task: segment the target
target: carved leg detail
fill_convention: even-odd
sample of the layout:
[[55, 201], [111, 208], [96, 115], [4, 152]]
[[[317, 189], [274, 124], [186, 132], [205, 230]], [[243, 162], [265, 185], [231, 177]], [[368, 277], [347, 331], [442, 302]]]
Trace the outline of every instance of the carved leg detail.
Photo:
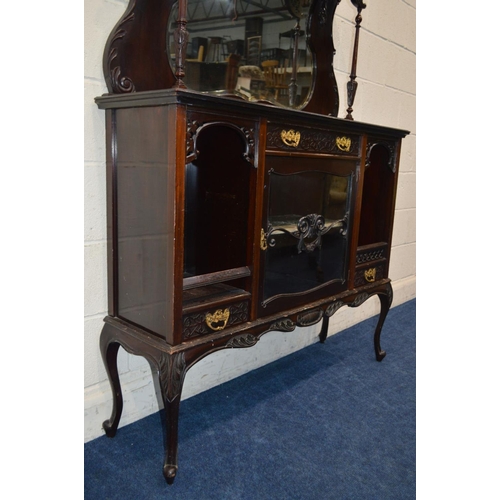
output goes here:
[[177, 460], [178, 438], [178, 420], [180, 403], [183, 381], [187, 369], [184, 354], [183, 352], [172, 355], [162, 353], [159, 363], [159, 377], [161, 389], [166, 415], [166, 451], [163, 469], [163, 474], [168, 484], [173, 484], [178, 469]]
[[117, 356], [120, 344], [115, 341], [107, 325], [102, 330], [100, 341], [101, 354], [111, 386], [113, 397], [113, 404], [112, 413], [110, 419], [103, 422], [103, 427], [105, 432], [108, 437], [114, 437], [116, 433], [123, 409], [123, 400], [117, 365]]
[[386, 355], [385, 351], [381, 349], [380, 343], [380, 339], [382, 328], [391, 305], [393, 296], [392, 293], [392, 287], [390, 283], [387, 286], [387, 293], [379, 293], [378, 295], [381, 305], [381, 310], [378, 322], [375, 330], [374, 339], [374, 345], [376, 357], [377, 361], [382, 361]]

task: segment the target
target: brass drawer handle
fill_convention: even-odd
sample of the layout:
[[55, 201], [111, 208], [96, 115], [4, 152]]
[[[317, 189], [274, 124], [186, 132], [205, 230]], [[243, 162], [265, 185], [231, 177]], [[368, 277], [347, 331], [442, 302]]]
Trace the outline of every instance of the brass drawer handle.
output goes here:
[[365, 270], [364, 275], [366, 281], [369, 282], [374, 282], [376, 278], [376, 268], [372, 268]]
[[266, 251], [268, 247], [266, 236], [264, 229], [261, 229], [260, 246], [261, 250]]
[[336, 140], [336, 144], [339, 150], [346, 152], [349, 152], [351, 147], [351, 139], [348, 137], [342, 136], [344, 137], [337, 137]]
[[295, 147], [297, 147], [300, 141], [301, 135], [299, 131], [294, 131], [293, 129], [287, 130], [289, 131], [283, 130], [281, 132], [281, 138], [284, 144], [288, 146]]
[[[205, 320], [207, 325], [210, 329], [214, 331], [218, 331], [223, 330], [226, 326], [229, 319], [230, 313], [229, 309], [227, 307], [223, 312], [222, 309], [217, 310], [214, 314], [207, 313]], [[221, 321], [224, 324], [220, 325]]]

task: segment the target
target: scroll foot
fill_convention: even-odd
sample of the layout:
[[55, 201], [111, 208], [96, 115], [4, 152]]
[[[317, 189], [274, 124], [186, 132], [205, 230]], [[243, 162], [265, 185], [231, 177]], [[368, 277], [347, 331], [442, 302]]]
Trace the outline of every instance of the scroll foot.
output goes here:
[[163, 474], [167, 483], [167, 484], [172, 485], [174, 481], [177, 471], [177, 466], [165, 464], [163, 468]]
[[103, 422], [102, 426], [104, 430], [107, 437], [111, 438], [115, 437], [117, 430], [117, 425], [116, 421], [114, 424], [111, 420], [107, 420]]

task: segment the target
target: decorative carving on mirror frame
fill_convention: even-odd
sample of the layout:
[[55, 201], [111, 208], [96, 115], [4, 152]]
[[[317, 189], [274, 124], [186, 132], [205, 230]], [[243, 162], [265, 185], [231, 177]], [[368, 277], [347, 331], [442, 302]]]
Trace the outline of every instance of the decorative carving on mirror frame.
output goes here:
[[119, 65], [113, 66], [114, 63], [118, 56], [119, 45], [121, 41], [126, 35], [128, 31], [123, 27], [134, 20], [135, 16], [134, 10], [136, 5], [136, 0], [131, 0], [126, 13], [117, 26], [113, 36], [108, 43], [109, 45], [109, 49], [107, 53], [107, 62], [110, 84], [113, 91], [117, 93], [130, 93], [136, 91], [135, 86], [131, 78], [126, 76], [122, 76], [121, 71], [122, 71]]

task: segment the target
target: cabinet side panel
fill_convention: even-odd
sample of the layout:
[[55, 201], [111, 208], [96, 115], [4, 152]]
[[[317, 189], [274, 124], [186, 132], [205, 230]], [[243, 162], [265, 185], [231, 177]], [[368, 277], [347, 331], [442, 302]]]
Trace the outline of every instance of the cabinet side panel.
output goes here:
[[167, 301], [168, 280], [167, 275], [172, 272], [168, 257], [172, 251], [174, 225], [169, 223], [169, 214], [172, 210], [174, 200], [169, 194], [172, 190], [171, 168], [168, 161], [168, 150], [175, 145], [169, 143], [169, 107], [154, 107], [121, 109], [116, 111], [116, 182], [117, 284], [118, 292], [117, 303], [119, 316], [163, 337], [167, 337], [167, 318], [171, 316], [171, 301]]

